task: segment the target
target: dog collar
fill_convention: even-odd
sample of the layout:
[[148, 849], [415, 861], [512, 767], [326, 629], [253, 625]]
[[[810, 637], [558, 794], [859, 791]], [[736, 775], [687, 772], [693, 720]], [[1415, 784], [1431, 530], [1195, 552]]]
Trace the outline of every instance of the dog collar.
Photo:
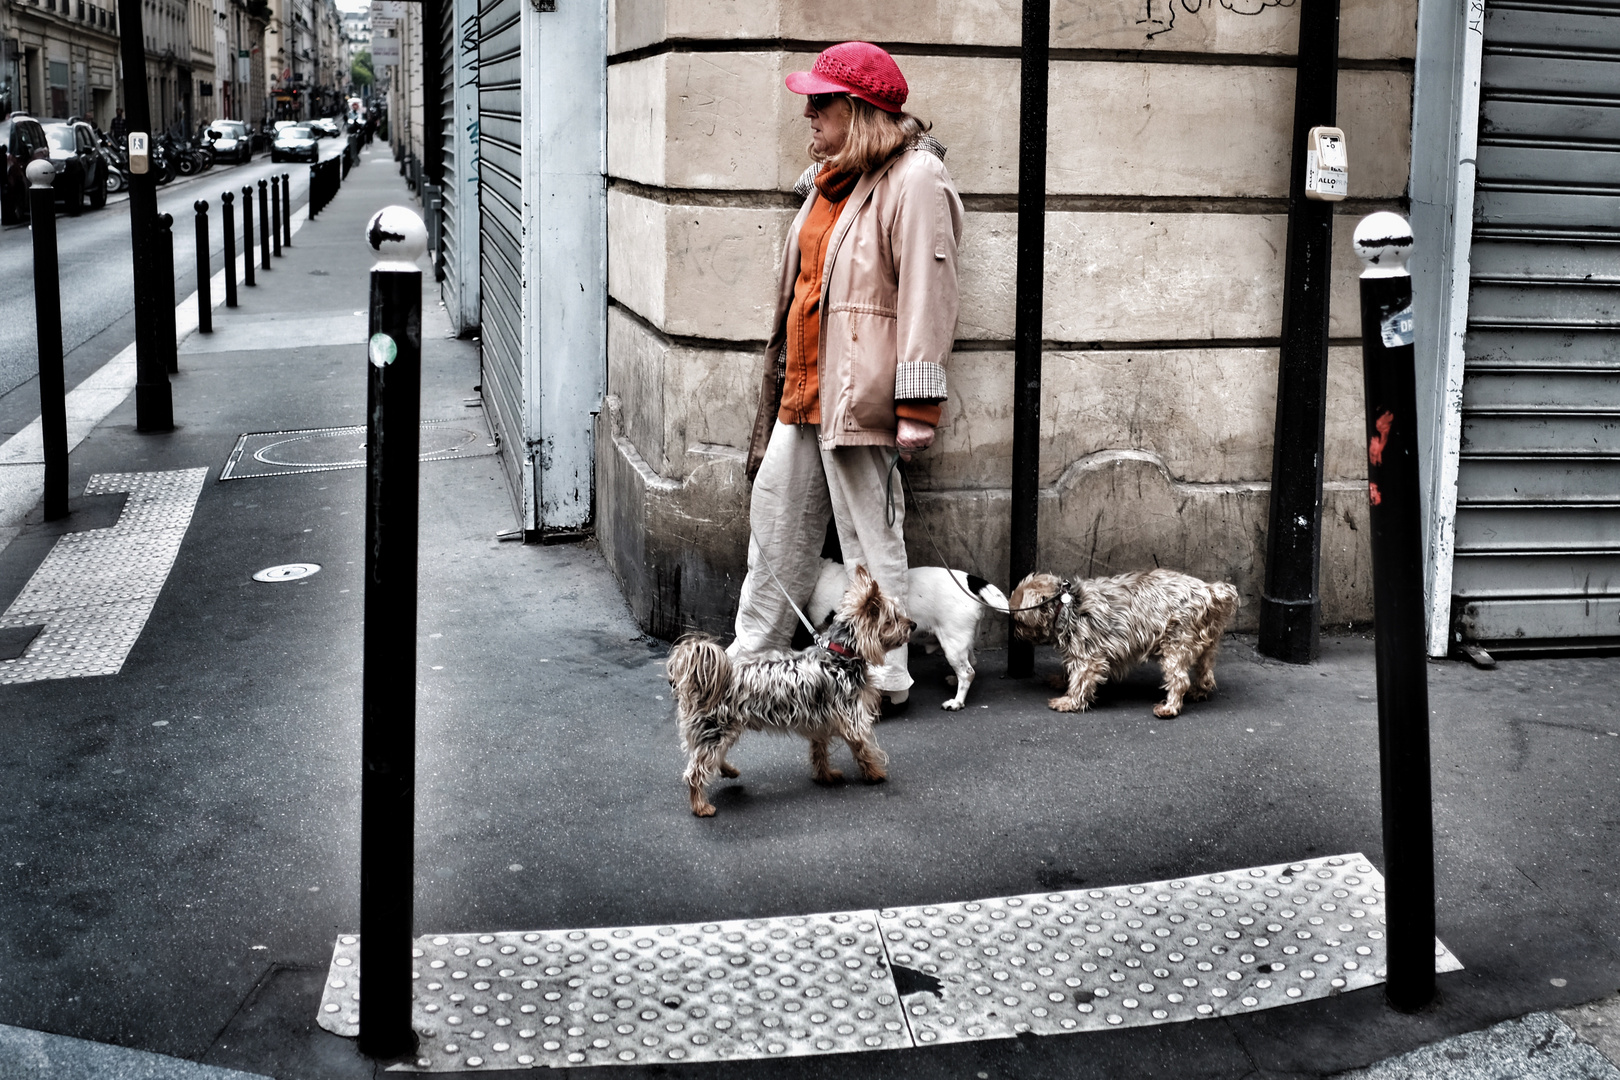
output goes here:
[[839, 643], [830, 639], [821, 643], [823, 648], [835, 654], [847, 659], [852, 659], [856, 657], [856, 653]]

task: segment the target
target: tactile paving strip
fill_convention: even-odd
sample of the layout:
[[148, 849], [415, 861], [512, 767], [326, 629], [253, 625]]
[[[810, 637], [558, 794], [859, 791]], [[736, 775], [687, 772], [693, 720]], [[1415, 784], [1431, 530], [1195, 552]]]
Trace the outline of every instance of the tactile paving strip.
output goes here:
[[426, 1070], [737, 1060], [912, 1046], [887, 965], [874, 912], [848, 912], [799, 917], [671, 926], [427, 937], [417, 940], [418, 986], [412, 1022], [421, 1038], [415, 1069]]
[[45, 624], [21, 657], [0, 661], [0, 684], [118, 673], [144, 627], [169, 574], [191, 520], [207, 469], [202, 468], [165, 472], [96, 475], [86, 484], [85, 495], [130, 493], [116, 526], [62, 535], [0, 620], [0, 627]]
[[[1269, 1008], [1370, 986], [1383, 980], [1382, 877], [1359, 853], [1157, 883], [898, 909], [678, 926], [432, 936], [416, 941], [413, 1024], [421, 1039], [418, 1059], [394, 1069], [427, 1072], [735, 1060], [867, 1050], [1177, 1022]], [[343, 936], [337, 944], [319, 1016], [321, 1026], [340, 1035], [358, 1035], [359, 939]], [[1436, 941], [1436, 971], [1461, 970], [1456, 958]]]
[[[1362, 855], [1354, 854], [1163, 882], [881, 911], [879, 916], [892, 963], [938, 980], [929, 988], [904, 995], [909, 1023], [919, 1043], [950, 1042], [1178, 1022], [1269, 1008], [1370, 986], [1383, 980], [1383, 878]], [[1461, 964], [1436, 942], [1437, 970], [1458, 970]]]

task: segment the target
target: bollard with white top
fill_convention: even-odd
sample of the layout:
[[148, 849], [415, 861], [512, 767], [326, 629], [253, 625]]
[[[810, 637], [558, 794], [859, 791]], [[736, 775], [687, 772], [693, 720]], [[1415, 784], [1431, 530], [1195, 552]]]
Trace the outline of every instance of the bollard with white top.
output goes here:
[[236, 270], [236, 247], [234, 213], [234, 194], [227, 191], [221, 194], [222, 216], [222, 228], [224, 243], [225, 285], [225, 303], [228, 308], [234, 308], [238, 306]]
[[68, 516], [68, 448], [65, 401], [66, 396], [60, 302], [60, 284], [53, 186], [56, 170], [49, 160], [33, 160], [27, 165], [33, 250], [40, 404], [44, 463], [44, 517], [48, 522]]
[[416, 262], [426, 250], [426, 231], [420, 218], [408, 208], [396, 205], [383, 208], [368, 221], [365, 241], [379, 259], [371, 272], [369, 337], [367, 347], [368, 409], [364, 619], [363, 639], [360, 946], [366, 986], [359, 1007], [361, 1052], [380, 1059], [398, 1056], [415, 1048], [415, 1034], [411, 1026], [416, 640], [421, 354], [422, 274]]
[[1422, 542], [1411, 278], [1405, 263], [1414, 243], [1410, 225], [1398, 214], [1381, 211], [1363, 219], [1354, 232], [1353, 245], [1365, 268], [1360, 278], [1376, 656], [1386, 890], [1387, 1001], [1404, 1012], [1428, 1006], [1435, 996], [1435, 931], [1432, 805]]
[[197, 296], [199, 333], [212, 333], [211, 267], [209, 234], [208, 205], [207, 200], [198, 200], [194, 202], [195, 220], [195, 243], [198, 278]]

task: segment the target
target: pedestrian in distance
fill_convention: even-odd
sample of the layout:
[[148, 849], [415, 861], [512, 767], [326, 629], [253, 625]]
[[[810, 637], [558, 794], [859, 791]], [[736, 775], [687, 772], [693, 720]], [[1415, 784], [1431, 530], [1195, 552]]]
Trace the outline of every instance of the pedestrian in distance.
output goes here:
[[118, 108], [110, 126], [110, 133], [113, 139], [123, 146], [126, 141], [128, 128], [123, 108]]
[[[951, 353], [958, 311], [957, 249], [963, 226], [963, 206], [943, 161], [945, 148], [927, 135], [930, 125], [902, 110], [910, 89], [893, 57], [873, 44], [847, 41], [821, 52], [810, 71], [787, 75], [786, 88], [805, 97], [812, 163], [794, 189], [805, 198], [786, 243], [747, 468], [753, 482], [748, 570], [742, 586], [730, 655], [744, 660], [789, 648], [797, 620], [792, 605], [807, 602], [817, 582], [828, 519], [834, 521], [847, 568], [864, 565], [888, 597], [906, 598], [908, 563], [903, 533], [904, 501], [892, 464], [931, 445], [947, 393], [945, 363]], [[874, 682], [893, 706], [905, 702], [911, 685], [906, 646], [901, 644], [874, 673]]]

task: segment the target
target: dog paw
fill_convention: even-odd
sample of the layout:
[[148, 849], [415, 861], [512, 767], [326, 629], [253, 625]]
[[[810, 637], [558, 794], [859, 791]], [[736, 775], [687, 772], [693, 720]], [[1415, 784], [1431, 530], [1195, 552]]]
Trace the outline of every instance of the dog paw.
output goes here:
[[710, 817], [715, 815], [717, 809], [711, 804], [706, 803], [693, 808], [693, 812], [694, 816], [703, 817]]
[[1181, 710], [1179, 707], [1173, 707], [1166, 702], [1158, 704], [1154, 707], [1153, 711], [1155, 715], [1161, 718], [1172, 718], [1177, 716]]
[[1192, 688], [1185, 695], [1185, 700], [1198, 701], [1208, 700], [1210, 696], [1209, 691], [1197, 688]]
[[961, 711], [964, 707], [964, 703], [953, 698], [942, 703], [942, 708], [948, 711]]
[[1082, 712], [1087, 710], [1084, 703], [1069, 697], [1058, 697], [1049, 700], [1048, 705], [1050, 709], [1062, 712]]
[[825, 772], [814, 776], [813, 778], [814, 782], [824, 785], [833, 785], [841, 783], [844, 779], [843, 774], [840, 770], [830, 769]]
[[736, 778], [740, 776], [740, 771], [735, 767], [728, 763], [721, 765], [720, 772], [723, 777], [730, 778]]
[[886, 782], [887, 777], [885, 772], [878, 770], [874, 770], [863, 773], [862, 780], [868, 784], [878, 784]]

